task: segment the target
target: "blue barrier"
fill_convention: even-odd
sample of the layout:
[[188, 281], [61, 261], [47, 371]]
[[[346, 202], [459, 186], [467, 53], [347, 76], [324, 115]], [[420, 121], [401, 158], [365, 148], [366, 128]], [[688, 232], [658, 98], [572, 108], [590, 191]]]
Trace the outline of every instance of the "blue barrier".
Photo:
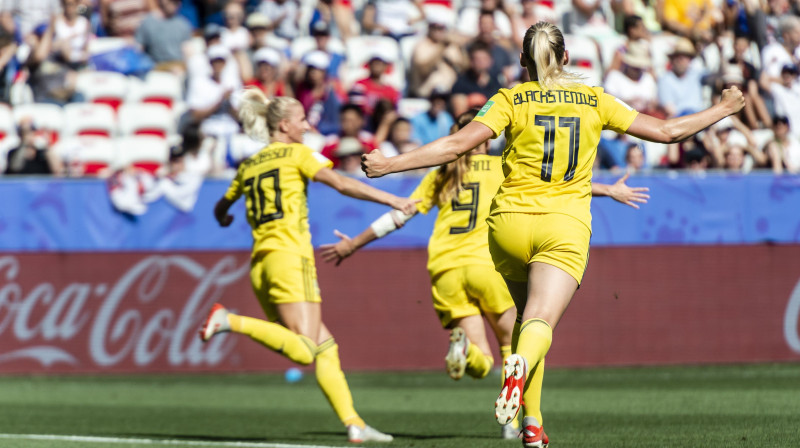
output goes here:
[[[231, 212], [237, 217], [230, 228], [218, 228], [210, 211], [229, 183], [223, 180], [208, 180], [202, 187], [196, 207], [191, 213], [182, 213], [163, 200], [152, 203], [145, 215], [132, 217], [116, 212], [109, 201], [105, 182], [99, 180], [43, 179], [6, 179], [0, 180], [0, 251], [12, 252], [35, 251], [222, 250], [247, 250], [251, 243], [250, 230], [244, 218], [243, 201], [239, 201]], [[629, 185], [650, 187], [652, 200], [638, 211], [605, 198], [593, 200], [594, 231], [592, 241], [594, 245], [637, 245], [795, 243], [800, 242], [800, 177], [753, 173], [745, 176], [718, 174], [699, 176], [673, 174], [638, 176], [629, 179]], [[310, 223], [315, 246], [335, 241], [333, 228], [354, 236], [387, 208], [343, 197], [324, 185], [311, 183], [309, 187]], [[396, 248], [425, 247], [435, 218], [433, 214], [415, 218], [402, 230], [374, 243], [371, 247]], [[400, 195], [408, 195], [418, 183], [418, 178], [399, 177], [364, 181]], [[599, 182], [613, 182], [614, 178], [601, 174], [594, 179]]]

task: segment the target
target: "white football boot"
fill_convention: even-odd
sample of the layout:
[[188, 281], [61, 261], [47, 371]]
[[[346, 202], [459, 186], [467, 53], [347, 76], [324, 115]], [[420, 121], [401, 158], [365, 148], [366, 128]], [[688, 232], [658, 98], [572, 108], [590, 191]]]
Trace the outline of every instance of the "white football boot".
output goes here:
[[211, 339], [215, 334], [223, 332], [230, 331], [230, 326], [228, 322], [228, 310], [218, 303], [215, 303], [210, 310], [206, 320], [199, 332], [201, 340], [205, 342]]
[[347, 428], [349, 442], [353, 443], [374, 442], [392, 442], [393, 438], [391, 435], [385, 434], [375, 429], [368, 425], [362, 427], [355, 425], [349, 425]]
[[450, 377], [455, 380], [458, 380], [464, 376], [467, 360], [467, 351], [470, 343], [463, 329], [458, 326], [451, 331], [450, 338], [450, 343], [448, 352], [445, 358], [447, 371]]

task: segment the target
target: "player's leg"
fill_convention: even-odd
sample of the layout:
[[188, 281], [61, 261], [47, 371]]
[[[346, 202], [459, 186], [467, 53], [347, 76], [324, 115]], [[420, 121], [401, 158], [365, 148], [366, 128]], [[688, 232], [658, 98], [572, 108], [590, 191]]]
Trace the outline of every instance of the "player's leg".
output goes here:
[[[320, 314], [320, 302], [313, 262], [296, 254], [274, 251], [263, 255], [252, 263], [251, 274], [251, 282], [255, 294], [269, 320], [260, 319], [234, 314], [217, 304], [212, 309], [201, 332], [201, 338], [206, 341], [219, 332], [231, 331], [249, 336], [253, 340], [299, 364], [307, 365], [313, 362], [316, 352], [316, 340], [319, 332]], [[303, 284], [303, 288], [296, 287]]]
[[316, 355], [316, 365], [315, 372], [318, 383], [323, 393], [339, 418], [348, 430], [349, 441], [358, 443], [370, 441], [383, 442], [389, 442], [393, 440], [392, 436], [382, 433], [367, 425], [355, 410], [351, 392], [341, 367], [337, 344], [333, 336], [324, 324], [320, 322], [318, 337], [318, 347]]
[[447, 372], [451, 378], [458, 380], [466, 373], [476, 378], [485, 377], [490, 371], [493, 364], [493, 358], [486, 338], [483, 321], [480, 316], [481, 311], [477, 303], [471, 301], [467, 294], [466, 283], [467, 273], [465, 267], [458, 267], [436, 274], [432, 276], [432, 293], [433, 305], [443, 327], [451, 330], [449, 350], [445, 358]]

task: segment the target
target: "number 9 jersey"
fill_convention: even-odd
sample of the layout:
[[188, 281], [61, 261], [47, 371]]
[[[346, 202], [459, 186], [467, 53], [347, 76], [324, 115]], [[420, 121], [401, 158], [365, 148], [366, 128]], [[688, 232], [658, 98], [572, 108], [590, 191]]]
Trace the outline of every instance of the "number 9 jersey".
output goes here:
[[496, 138], [504, 129], [507, 142], [503, 155], [503, 170], [505, 178], [492, 204], [491, 215], [506, 212], [529, 213], [561, 213], [574, 217], [591, 229], [591, 216], [590, 211], [592, 170], [602, 129], [609, 129], [624, 134], [639, 113], [623, 102], [608, 94], [600, 87], [589, 87], [579, 83], [571, 88], [543, 90], [538, 82], [527, 82], [508, 89], [501, 89], [485, 104], [474, 120], [488, 126]]
[[417, 205], [418, 211], [426, 215], [433, 207], [438, 207], [439, 211], [428, 246], [428, 270], [431, 276], [453, 268], [469, 265], [483, 265], [494, 268], [488, 245], [488, 227], [486, 223], [492, 199], [503, 179], [500, 157], [481, 155], [473, 155], [470, 161], [471, 165], [463, 180], [463, 188], [458, 195], [446, 203], [441, 203], [434, 197], [438, 169], [429, 171], [409, 198], [422, 200]]
[[308, 180], [313, 178], [320, 169], [333, 167], [331, 161], [304, 145], [295, 143], [290, 144], [276, 142], [267, 146], [257, 153], [242, 162], [224, 198], [235, 202], [240, 196], [245, 195], [247, 218], [253, 230], [253, 255], [263, 252], [277, 250], [290, 252], [312, 259], [314, 255], [308, 221], [307, 192]]

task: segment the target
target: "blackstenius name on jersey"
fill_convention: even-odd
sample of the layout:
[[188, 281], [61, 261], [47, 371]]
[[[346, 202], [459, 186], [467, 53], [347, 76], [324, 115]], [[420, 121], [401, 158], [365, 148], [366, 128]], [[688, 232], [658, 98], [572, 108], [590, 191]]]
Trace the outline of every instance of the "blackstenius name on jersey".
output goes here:
[[559, 90], [551, 90], [546, 92], [537, 90], [528, 90], [514, 95], [514, 105], [518, 105], [529, 102], [542, 103], [561, 103], [583, 105], [587, 105], [591, 107], [597, 107], [597, 97], [594, 95], [588, 95], [584, 93], [578, 92]]

